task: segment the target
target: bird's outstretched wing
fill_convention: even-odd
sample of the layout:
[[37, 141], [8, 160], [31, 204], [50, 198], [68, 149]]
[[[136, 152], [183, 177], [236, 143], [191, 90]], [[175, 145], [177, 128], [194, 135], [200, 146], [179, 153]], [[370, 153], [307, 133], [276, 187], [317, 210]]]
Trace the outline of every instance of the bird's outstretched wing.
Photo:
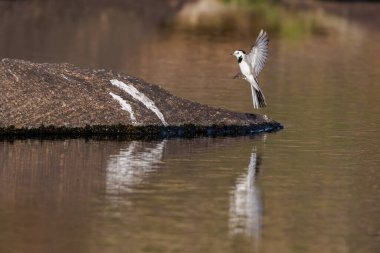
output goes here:
[[262, 30], [261, 30], [257, 38], [255, 43], [252, 48], [248, 56], [250, 60], [254, 76], [257, 77], [262, 70], [265, 64], [267, 57], [268, 53], [268, 49], [269, 39], [266, 32]]

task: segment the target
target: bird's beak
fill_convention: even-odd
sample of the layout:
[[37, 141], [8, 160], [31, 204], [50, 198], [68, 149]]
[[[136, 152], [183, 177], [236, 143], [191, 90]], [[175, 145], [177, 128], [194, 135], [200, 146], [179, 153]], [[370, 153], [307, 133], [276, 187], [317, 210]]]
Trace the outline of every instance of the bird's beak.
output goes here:
[[233, 53], [230, 54], [231, 56], [235, 54]]

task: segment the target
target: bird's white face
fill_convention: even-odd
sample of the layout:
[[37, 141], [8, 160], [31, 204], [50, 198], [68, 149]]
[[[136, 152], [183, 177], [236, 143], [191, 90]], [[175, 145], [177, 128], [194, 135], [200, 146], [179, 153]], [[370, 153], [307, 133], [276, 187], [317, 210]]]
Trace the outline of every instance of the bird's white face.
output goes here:
[[244, 52], [241, 50], [237, 50], [231, 55], [234, 55], [237, 59], [244, 55]]

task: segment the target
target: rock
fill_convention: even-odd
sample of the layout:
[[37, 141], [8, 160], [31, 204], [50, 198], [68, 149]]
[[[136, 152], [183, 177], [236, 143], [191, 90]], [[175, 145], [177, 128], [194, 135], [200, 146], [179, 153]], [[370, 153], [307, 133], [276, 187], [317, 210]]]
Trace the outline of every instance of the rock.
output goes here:
[[0, 63], [0, 85], [1, 89], [0, 104], [0, 135], [21, 135], [25, 136], [34, 135], [64, 134], [69, 135], [102, 134], [122, 134], [141, 137], [150, 136], [162, 136], [229, 135], [243, 135], [266, 131], [274, 131], [282, 128], [281, 124], [262, 115], [247, 114], [234, 112], [224, 109], [211, 107], [174, 96], [158, 86], [124, 74], [111, 71], [101, 70], [84, 69], [68, 64], [34, 63], [22, 60], [4, 59]]

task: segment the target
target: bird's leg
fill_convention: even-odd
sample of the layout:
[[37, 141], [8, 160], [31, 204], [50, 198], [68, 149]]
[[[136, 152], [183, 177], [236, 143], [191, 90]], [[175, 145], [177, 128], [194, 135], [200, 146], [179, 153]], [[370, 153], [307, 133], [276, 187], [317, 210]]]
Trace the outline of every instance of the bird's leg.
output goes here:
[[235, 79], [245, 79], [243, 75], [239, 72], [240, 73], [238, 73], [232, 78]]

